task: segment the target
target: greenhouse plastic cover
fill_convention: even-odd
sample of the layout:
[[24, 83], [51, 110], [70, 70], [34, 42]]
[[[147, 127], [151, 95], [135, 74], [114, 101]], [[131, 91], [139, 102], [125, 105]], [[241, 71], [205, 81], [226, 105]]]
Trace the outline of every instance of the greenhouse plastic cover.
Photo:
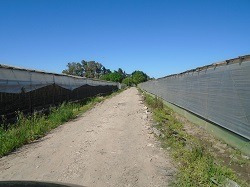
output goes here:
[[114, 86], [118, 86], [117, 83], [99, 80], [91, 79], [80, 77], [66, 75], [62, 74], [50, 73], [40, 71], [24, 69], [10, 66], [2, 65], [0, 65], [0, 93], [20, 93], [24, 91], [27, 92], [31, 91], [50, 85], [55, 84], [59, 86], [69, 90], [73, 90], [84, 85], [99, 86], [106, 86], [110, 85]]
[[243, 58], [239, 58], [219, 64], [214, 64], [179, 74], [174, 75], [143, 83], [139, 85], [140, 88], [148, 92], [158, 96], [169, 102], [185, 109], [204, 118], [250, 140], [250, 56], [246, 56]]

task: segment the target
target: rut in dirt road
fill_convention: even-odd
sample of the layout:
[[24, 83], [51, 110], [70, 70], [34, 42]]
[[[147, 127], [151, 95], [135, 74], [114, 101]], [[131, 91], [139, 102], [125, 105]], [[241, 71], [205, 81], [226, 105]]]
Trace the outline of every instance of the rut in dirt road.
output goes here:
[[130, 88], [98, 105], [73, 121], [67, 123], [54, 130], [49, 134], [37, 142], [26, 146], [13, 154], [0, 159], [0, 180], [30, 180], [49, 181], [70, 183], [88, 186], [164, 186], [168, 185], [173, 171], [173, 167], [168, 156], [159, 146], [154, 136], [150, 131], [150, 120], [146, 116], [146, 111], [136, 88]]

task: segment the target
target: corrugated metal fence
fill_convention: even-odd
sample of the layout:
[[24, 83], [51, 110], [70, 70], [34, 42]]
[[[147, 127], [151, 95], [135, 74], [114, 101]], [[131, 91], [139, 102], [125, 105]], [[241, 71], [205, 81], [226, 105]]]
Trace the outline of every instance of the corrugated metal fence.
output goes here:
[[185, 109], [214, 123], [250, 140], [250, 55], [233, 59], [223, 62], [217, 63], [187, 71], [179, 74], [172, 75], [155, 80], [146, 82], [139, 85], [140, 88], [148, 92], [158, 96], [169, 102]]

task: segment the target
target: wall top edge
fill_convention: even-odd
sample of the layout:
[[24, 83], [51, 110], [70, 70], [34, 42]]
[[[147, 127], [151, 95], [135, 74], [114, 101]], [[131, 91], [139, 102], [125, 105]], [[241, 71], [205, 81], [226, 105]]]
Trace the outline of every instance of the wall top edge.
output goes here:
[[224, 66], [232, 64], [241, 63], [247, 61], [249, 61], [250, 63], [250, 55], [243, 55], [245, 56], [240, 56], [236, 58], [230, 59], [223, 61], [217, 62], [207, 65], [195, 68], [196, 69], [191, 69], [180, 73], [168, 75], [157, 79], [156, 80], [162, 79], [166, 78], [171, 77], [182, 75], [192, 72], [198, 72], [212, 68], [221, 67], [219, 66]]
[[62, 72], [61, 74], [59, 73], [48, 72], [41, 70], [30, 69], [21, 67], [7, 65], [5, 64], [0, 64], [0, 68], [5, 69], [9, 69], [23, 71], [30, 72], [34, 72], [42, 74], [54, 75], [59, 76], [69, 77], [79, 79], [90, 80], [104, 82], [114, 83], [116, 82], [101, 80], [99, 79], [89, 78], [77, 76], [64, 74]]

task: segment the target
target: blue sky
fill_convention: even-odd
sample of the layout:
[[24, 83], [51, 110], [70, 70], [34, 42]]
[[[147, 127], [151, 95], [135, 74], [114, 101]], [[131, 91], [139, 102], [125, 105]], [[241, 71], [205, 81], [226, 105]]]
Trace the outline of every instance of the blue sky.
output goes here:
[[236, 57], [240, 55], [250, 54], [250, 0], [189, 0], [147, 0], [84, 0], [80, 1], [74, 0], [41, 0], [19, 0], [15, 1], [9, 0], [4, 1], [0, 0], [0, 63], [55, 72], [61, 72], [69, 61], [94, 60], [113, 70], [120, 67], [129, 73], [137, 69], [142, 70], [154, 77], [159, 77], [219, 61]]

